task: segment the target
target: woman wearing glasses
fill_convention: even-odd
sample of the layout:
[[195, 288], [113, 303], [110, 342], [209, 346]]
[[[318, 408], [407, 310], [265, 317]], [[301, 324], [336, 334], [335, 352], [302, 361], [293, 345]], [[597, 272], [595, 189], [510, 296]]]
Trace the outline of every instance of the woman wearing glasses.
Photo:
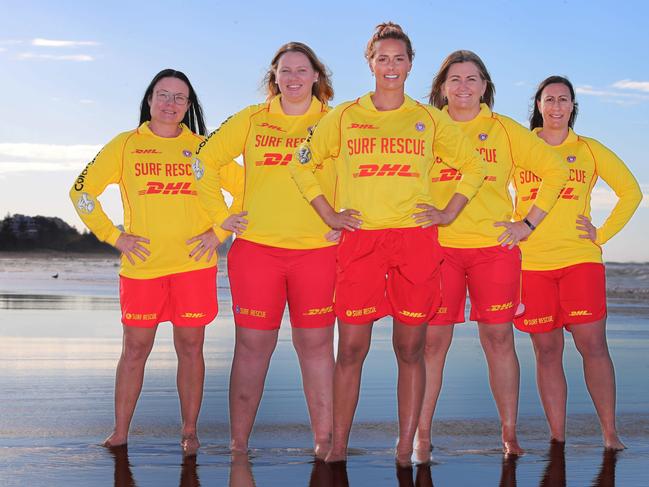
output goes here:
[[[522, 300], [525, 305], [525, 313], [514, 320], [516, 328], [530, 334], [537, 361], [537, 384], [553, 441], [565, 442], [567, 386], [563, 368], [564, 328], [571, 333], [576, 347], [582, 357], [585, 381], [599, 418], [605, 448], [615, 450], [625, 448], [618, 436], [615, 421], [615, 374], [606, 339], [606, 285], [601, 246], [619, 232], [630, 219], [642, 200], [642, 194], [637, 182], [625, 164], [610, 150], [596, 140], [575, 134], [573, 127], [577, 112], [574, 88], [567, 78], [553, 75], [540, 83], [534, 98], [534, 107], [530, 119], [530, 127], [538, 137], [552, 147], [569, 166], [570, 176], [556, 205], [539, 228], [535, 230], [522, 245]], [[591, 221], [590, 206], [592, 191], [599, 177], [607, 183], [618, 197], [617, 203], [604, 223], [597, 228]], [[517, 214], [525, 214], [532, 203], [531, 196], [538, 191], [540, 180], [521, 167], [515, 172], [514, 179], [517, 189]]]
[[[189, 79], [181, 72], [166, 68], [155, 76], [145, 91], [142, 101], [139, 127], [119, 135], [109, 142], [83, 170], [72, 186], [70, 196], [81, 219], [98, 238], [115, 246], [121, 253], [120, 290], [123, 330], [123, 349], [117, 368], [115, 388], [115, 428], [103, 445], [111, 447], [126, 444], [131, 421], [142, 386], [145, 363], [153, 345], [158, 323], [172, 321], [174, 344], [178, 359], [177, 380], [182, 420], [182, 448], [186, 454], [194, 454], [198, 448], [197, 421], [202, 399], [204, 373], [203, 346], [205, 326], [217, 315], [216, 280], [216, 248], [227, 232], [212, 226], [197, 197], [192, 168], [194, 150], [206, 132], [201, 106]], [[124, 208], [124, 231], [116, 227], [104, 212], [97, 198], [109, 184], [119, 184]], [[232, 163], [222, 170], [223, 187], [235, 196], [243, 175], [239, 166]]]
[[[288, 302], [293, 343], [300, 363], [303, 385], [312, 426], [315, 456], [324, 457], [329, 449], [331, 432], [331, 398], [333, 367], [333, 294], [335, 274], [335, 243], [326, 239], [329, 229], [304, 199], [291, 179], [287, 166], [298, 146], [328, 110], [327, 102], [334, 94], [326, 68], [310, 47], [297, 41], [282, 45], [273, 57], [265, 78], [267, 101], [244, 109], [231, 117], [210, 135], [197, 154], [204, 171], [197, 179], [200, 199], [216, 223], [221, 223], [225, 211], [218, 187], [219, 168], [242, 153], [245, 167], [245, 196], [242, 213], [231, 217], [224, 225], [238, 234], [227, 258], [236, 330], [235, 347], [230, 379], [230, 404], [231, 450], [240, 453], [247, 452], [249, 439], [261, 399], [271, 357], [276, 345], [284, 310]], [[325, 189], [326, 197], [333, 201], [335, 175], [332, 168], [319, 168], [317, 178]]]

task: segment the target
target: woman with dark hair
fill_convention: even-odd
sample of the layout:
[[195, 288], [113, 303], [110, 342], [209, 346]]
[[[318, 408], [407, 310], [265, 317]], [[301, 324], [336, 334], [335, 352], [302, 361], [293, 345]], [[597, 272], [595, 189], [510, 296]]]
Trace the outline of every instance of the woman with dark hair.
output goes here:
[[[554, 204], [567, 177], [567, 167], [557, 156], [520, 124], [505, 116], [492, 112], [495, 88], [486, 67], [480, 57], [471, 51], [459, 50], [446, 57], [434, 79], [429, 99], [431, 104], [448, 114], [462, 130], [486, 162], [487, 172], [484, 184], [473, 199], [453, 223], [439, 227], [439, 237], [444, 253], [442, 268], [442, 301], [427, 330], [425, 356], [427, 371], [426, 393], [419, 423], [416, 451], [427, 458], [431, 447], [431, 425], [442, 382], [445, 359], [452, 340], [454, 325], [465, 321], [465, 302], [468, 288], [471, 305], [470, 319], [478, 322], [480, 341], [488, 364], [490, 384], [501, 422], [503, 451], [508, 454], [522, 454], [516, 435], [519, 388], [519, 364], [514, 345], [512, 319], [519, 303], [520, 283], [520, 251], [516, 244], [528, 236]], [[520, 221], [511, 222], [513, 207], [509, 186], [515, 165], [533, 172], [543, 179], [543, 185], [529, 210]], [[463, 177], [460, 172], [447, 166], [445, 160], [438, 160], [430, 173], [434, 207], [443, 207], [453, 194], [456, 179]], [[507, 222], [505, 232], [498, 228], [502, 220]]]
[[[398, 366], [398, 400], [399, 434], [396, 456], [399, 464], [409, 464], [424, 391], [425, 377], [423, 354], [426, 325], [439, 300], [441, 254], [437, 240], [436, 223], [450, 223], [473, 196], [484, 180], [484, 164], [461, 132], [445, 114], [406, 96], [404, 89], [414, 54], [410, 40], [399, 25], [390, 22], [378, 25], [367, 46], [366, 58], [375, 80], [375, 91], [339, 106], [323, 118], [310, 139], [299, 151], [300, 164], [291, 164], [293, 176], [301, 191], [329, 227], [343, 230], [338, 250], [335, 311], [339, 321], [339, 339], [334, 381], [334, 418], [333, 445], [327, 461], [345, 460], [351, 426], [358, 400], [363, 363], [370, 346], [373, 322], [387, 315], [393, 316], [393, 344]], [[436, 157], [442, 157], [464, 174], [463, 180], [454, 185], [454, 195], [444, 209], [431, 214], [428, 228], [420, 228], [412, 217], [423, 203], [432, 203], [427, 175]], [[323, 165], [335, 165], [339, 183], [334, 206], [313, 174]], [[333, 209], [339, 206], [347, 209], [339, 213]]]
[[[216, 224], [222, 223], [225, 210], [219, 189], [218, 176], [221, 167], [242, 153], [245, 170], [245, 196], [242, 213], [233, 215], [222, 225], [238, 233], [227, 258], [236, 331], [234, 355], [230, 379], [230, 403], [231, 450], [236, 453], [247, 452], [249, 439], [263, 392], [265, 379], [278, 336], [284, 310], [288, 302], [293, 344], [298, 356], [314, 440], [314, 452], [317, 457], [323, 457], [329, 449], [331, 432], [331, 397], [333, 370], [333, 300], [335, 269], [335, 242], [326, 239], [329, 229], [304, 199], [291, 179], [287, 166], [298, 146], [328, 110], [327, 102], [333, 95], [329, 73], [311, 48], [301, 42], [290, 42], [280, 47], [272, 59], [264, 81], [267, 94], [267, 102], [250, 106], [233, 115], [208, 137], [197, 153], [203, 172], [196, 174], [200, 199]], [[326, 197], [333, 201], [335, 174], [331, 168], [318, 170], [318, 180], [325, 188]]]
[[[115, 428], [103, 445], [111, 447], [126, 444], [131, 421], [142, 386], [145, 364], [153, 345], [158, 323], [166, 321], [173, 322], [174, 344], [178, 358], [177, 382], [182, 416], [182, 446], [185, 454], [194, 454], [198, 448], [197, 421], [202, 399], [204, 372], [203, 347], [204, 329], [217, 315], [216, 280], [216, 248], [228, 232], [213, 226], [197, 197], [192, 170], [193, 151], [205, 134], [205, 125], [197, 95], [184, 73], [166, 68], [156, 75], [147, 88], [142, 100], [140, 127], [119, 135], [106, 145], [81, 173], [70, 190], [70, 196], [81, 219], [98, 238], [115, 246], [121, 253], [120, 290], [123, 330], [123, 349], [117, 368], [115, 388]], [[115, 226], [103, 211], [97, 198], [109, 184], [119, 184], [124, 208], [124, 231]], [[232, 163], [221, 171], [224, 188], [238, 198], [237, 190], [242, 183], [243, 173], [238, 165]]]
[[[618, 436], [615, 421], [615, 373], [606, 340], [606, 288], [601, 246], [625, 226], [641, 202], [642, 194], [637, 182], [625, 164], [610, 150], [596, 140], [575, 134], [573, 126], [577, 112], [574, 89], [569, 80], [559, 76], [552, 76], [541, 82], [535, 94], [530, 126], [535, 135], [552, 147], [569, 166], [570, 175], [556, 205], [539, 228], [522, 244], [522, 300], [525, 305], [525, 313], [513, 321], [519, 330], [530, 333], [537, 361], [537, 384], [553, 441], [565, 442], [567, 386], [563, 369], [564, 327], [571, 333], [577, 349], [582, 357], [585, 381], [600, 421], [605, 448], [616, 450], [625, 448]], [[599, 177], [613, 189], [618, 198], [617, 204], [601, 227], [595, 227], [591, 221], [590, 206], [592, 191]], [[540, 183], [534, 174], [519, 167], [514, 176], [517, 192], [517, 215], [524, 214], [529, 208]]]

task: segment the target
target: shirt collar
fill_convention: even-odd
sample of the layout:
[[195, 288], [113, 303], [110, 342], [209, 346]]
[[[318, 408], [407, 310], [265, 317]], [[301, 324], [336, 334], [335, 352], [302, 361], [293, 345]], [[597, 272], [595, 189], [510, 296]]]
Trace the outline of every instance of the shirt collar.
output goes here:
[[[573, 143], [578, 141], [578, 135], [574, 132], [572, 128], [569, 128], [569, 132], [567, 137], [566, 138], [562, 143], [554, 147], [559, 147], [564, 145]], [[533, 129], [533, 132], [538, 135], [538, 134], [542, 129], [542, 127], [537, 127]]]
[[[281, 94], [277, 95], [270, 100], [268, 109], [269, 113], [280, 114], [287, 116], [291, 116], [284, 113], [281, 106]], [[324, 110], [324, 104], [314, 96], [312, 96], [311, 103], [307, 111], [304, 115], [308, 115], [320, 113]]]
[[[379, 112], [372, 101], [371, 97], [375, 92], [369, 92], [358, 99], [359, 105], [371, 111]], [[395, 111], [407, 109], [414, 107], [418, 105], [416, 101], [415, 101], [407, 95], [404, 95], [404, 103], [400, 107], [396, 109], [390, 111]]]

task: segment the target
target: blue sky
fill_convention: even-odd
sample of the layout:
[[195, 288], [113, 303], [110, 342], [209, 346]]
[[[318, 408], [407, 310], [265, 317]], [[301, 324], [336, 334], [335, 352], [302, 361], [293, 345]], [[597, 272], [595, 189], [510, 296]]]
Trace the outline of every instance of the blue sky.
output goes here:
[[[75, 176], [100, 147], [118, 133], [137, 126], [140, 97], [154, 73], [169, 66], [187, 72], [201, 99], [209, 127], [215, 127], [228, 115], [263, 98], [259, 83], [276, 48], [290, 39], [309, 43], [332, 71], [337, 103], [370, 91], [373, 82], [362, 53], [374, 26], [385, 19], [400, 23], [411, 37], [417, 54], [406, 90], [412, 97], [423, 100], [441, 60], [454, 49], [472, 49], [484, 59], [496, 85], [495, 110], [524, 122], [536, 84], [550, 74], [567, 75], [577, 87], [580, 110], [575, 131], [598, 139], [624, 159], [638, 179], [646, 196], [649, 192], [649, 157], [643, 143], [649, 131], [649, 29], [645, 26], [649, 13], [647, 2], [556, 1], [370, 2], [301, 2], [290, 8], [270, 10], [270, 2], [116, 2], [32, 1], [3, 1], [0, 22], [0, 88], [5, 119], [0, 121], [0, 217], [8, 213], [56, 215], [81, 229], [81, 225], [66, 194]], [[648, 196], [626, 229], [605, 247], [606, 260], [649, 261], [649, 246], [644, 243], [649, 222]], [[599, 185], [593, 202], [595, 222], [601, 222], [616, 200], [605, 185]], [[118, 191], [109, 188], [101, 200], [116, 223], [122, 223]]]

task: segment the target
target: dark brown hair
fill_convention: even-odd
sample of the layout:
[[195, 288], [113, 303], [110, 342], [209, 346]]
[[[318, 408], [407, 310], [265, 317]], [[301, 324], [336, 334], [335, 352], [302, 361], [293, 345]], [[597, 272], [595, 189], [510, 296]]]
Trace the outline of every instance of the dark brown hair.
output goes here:
[[441, 65], [438, 72], [433, 79], [431, 90], [429, 94], [429, 103], [439, 109], [446, 105], [447, 101], [442, 91], [442, 87], [448, 76], [448, 72], [451, 66], [458, 63], [469, 62], [473, 63], [479, 71], [481, 77], [487, 84], [485, 92], [481, 99], [482, 102], [488, 105], [490, 109], [493, 109], [495, 94], [495, 86], [492, 81], [489, 73], [484, 63], [478, 55], [471, 51], [467, 50], [457, 50], [448, 55]]
[[538, 107], [538, 103], [541, 99], [543, 90], [550, 84], [562, 84], [568, 87], [573, 105], [573, 109], [568, 122], [569, 127], [573, 129], [578, 110], [578, 104], [576, 101], [574, 88], [571, 82], [566, 77], [554, 75], [547, 78], [540, 83], [535, 94], [532, 102], [533, 106], [531, 110], [530, 119], [530, 129], [532, 130], [538, 127], [543, 127], [543, 117]]
[[313, 69], [318, 73], [318, 80], [313, 84], [312, 93], [321, 102], [326, 103], [335, 96], [331, 80], [331, 73], [310, 47], [303, 43], [299, 42], [289, 42], [280, 47], [273, 57], [268, 70], [263, 80], [263, 85], [267, 93], [267, 98], [269, 99], [279, 94], [280, 90], [276, 82], [276, 72], [280, 58], [287, 52], [298, 52], [304, 54], [309, 60]]
[[375, 44], [381, 40], [390, 39], [401, 40], [405, 45], [409, 61], [412, 62], [415, 54], [410, 40], [406, 33], [403, 30], [400, 25], [392, 22], [384, 22], [376, 26], [373, 34], [367, 44], [365, 51], [365, 57], [369, 63], [375, 54]]

